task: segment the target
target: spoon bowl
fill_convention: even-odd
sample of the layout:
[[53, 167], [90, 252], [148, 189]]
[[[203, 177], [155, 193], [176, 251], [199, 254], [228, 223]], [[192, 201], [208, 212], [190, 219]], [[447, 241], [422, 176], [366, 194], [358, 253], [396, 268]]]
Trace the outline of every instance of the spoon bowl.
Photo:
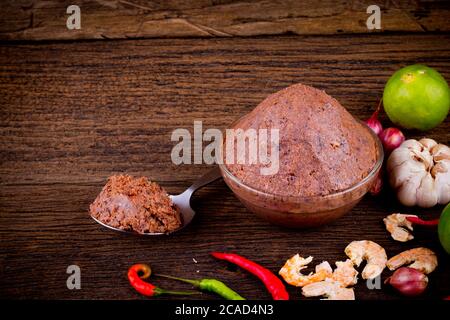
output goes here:
[[195, 215], [195, 211], [191, 208], [190, 202], [193, 194], [199, 189], [213, 182], [221, 177], [221, 173], [219, 167], [215, 166], [214, 168], [202, 176], [187, 189], [183, 193], [176, 195], [169, 195], [174, 205], [178, 208], [180, 212], [182, 225], [177, 229], [169, 233], [163, 233], [159, 232], [153, 233], [141, 233], [131, 230], [126, 230], [110, 226], [92, 216], [91, 215], [92, 219], [102, 226], [114, 231], [141, 236], [149, 236], [168, 235], [181, 230], [191, 223]]

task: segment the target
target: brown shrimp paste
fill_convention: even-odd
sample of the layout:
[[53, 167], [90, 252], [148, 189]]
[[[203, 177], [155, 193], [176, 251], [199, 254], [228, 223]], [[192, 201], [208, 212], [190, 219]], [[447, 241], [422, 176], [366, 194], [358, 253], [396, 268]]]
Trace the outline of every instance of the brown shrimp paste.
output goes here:
[[150, 181], [145, 177], [132, 177], [128, 175], [115, 175], [110, 177], [100, 193], [95, 200], [90, 206], [90, 214], [98, 220], [110, 226], [125, 230], [135, 231], [139, 233], [165, 233], [173, 231], [182, 226], [181, 218], [179, 210], [172, 202], [166, 191], [156, 183]]
[[249, 114], [234, 125], [233, 129], [268, 129], [275, 128], [279, 129], [279, 172], [272, 175], [262, 175], [259, 169], [266, 164], [228, 164], [227, 167], [231, 173], [246, 185], [263, 192], [285, 196], [322, 196], [334, 193], [348, 188], [356, 184], [366, 177], [373, 168], [377, 159], [377, 153], [376, 142], [370, 132], [345, 109], [338, 101], [319, 89], [301, 84], [296, 84], [284, 89], [269, 96], [263, 101]]

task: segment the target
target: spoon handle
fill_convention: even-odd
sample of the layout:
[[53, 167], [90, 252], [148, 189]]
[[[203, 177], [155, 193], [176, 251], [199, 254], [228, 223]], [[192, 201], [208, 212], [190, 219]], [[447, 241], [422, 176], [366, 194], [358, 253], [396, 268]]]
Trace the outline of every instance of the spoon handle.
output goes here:
[[220, 167], [216, 165], [214, 168], [206, 173], [191, 185], [186, 191], [187, 192], [188, 192], [192, 195], [195, 191], [204, 186], [211, 183], [220, 178], [221, 178], [221, 173], [219, 168]]

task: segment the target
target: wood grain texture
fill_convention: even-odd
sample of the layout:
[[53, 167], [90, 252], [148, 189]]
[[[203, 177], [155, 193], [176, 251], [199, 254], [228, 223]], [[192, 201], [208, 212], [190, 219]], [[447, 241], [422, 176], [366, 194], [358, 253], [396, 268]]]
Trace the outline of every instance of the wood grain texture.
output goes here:
[[[450, 293], [449, 256], [444, 254], [433, 231], [417, 230], [415, 240], [406, 244], [394, 243], [383, 228], [382, 217], [393, 212], [415, 212], [431, 218], [437, 216], [441, 208], [426, 210], [401, 208], [388, 191], [380, 198], [365, 197], [349, 214], [330, 225], [310, 230], [289, 230], [270, 225], [254, 216], [243, 207], [221, 180], [203, 189], [195, 196], [196, 219], [185, 231], [167, 237], [143, 238], [121, 235], [104, 229], [90, 219], [87, 210], [109, 175], [120, 172], [147, 176], [159, 182], [171, 193], [180, 192], [208, 168], [203, 165], [173, 165], [170, 158], [172, 129], [191, 128], [194, 120], [203, 120], [204, 128], [224, 128], [256, 106], [266, 95], [299, 81], [323, 89], [335, 97], [357, 117], [363, 119], [369, 116], [381, 95], [385, 81], [399, 67], [420, 61], [436, 68], [450, 80], [450, 36], [441, 34], [397, 35], [241, 38], [225, 39], [173, 39], [81, 42], [77, 43], [5, 44], [0, 46], [0, 292], [1, 298], [53, 298], [76, 299], [97, 298], [130, 299], [142, 298], [129, 287], [125, 274], [131, 263], [148, 262], [155, 271], [188, 277], [218, 277], [250, 299], [270, 299], [269, 295], [260, 283], [247, 273], [215, 260], [207, 254], [213, 250], [235, 251], [257, 261], [276, 272], [288, 257], [296, 253], [314, 256], [316, 262], [345, 260], [344, 248], [351, 240], [372, 239], [385, 247], [389, 256], [422, 244], [435, 250], [439, 257], [439, 268], [430, 275], [430, 287], [425, 298], [439, 298]], [[357, 299], [395, 299], [400, 296], [387, 289], [370, 291], [361, 280], [356, 289]], [[66, 267], [72, 264], [80, 265], [82, 274], [82, 289], [71, 291], [66, 288]], [[450, 144], [449, 118], [426, 135], [443, 143]], [[158, 284], [170, 288], [189, 288], [181, 284], [155, 278]], [[294, 299], [302, 299], [298, 289], [289, 288]], [[422, 137], [420, 132], [407, 132], [408, 137]], [[205, 294], [201, 298], [212, 299], [216, 297]]]
[[[131, 38], [190, 37], [221, 37], [296, 34], [302, 35], [311, 34], [370, 33], [366, 26], [366, 21], [369, 16], [366, 12], [368, 6], [375, 3], [370, 0], [304, 0], [282, 0], [278, 1], [262, 0], [239, 1], [221, 0], [217, 1], [199, 0], [148, 1], [144, 0], [87, 0], [67, 1], [7, 0], [0, 3], [0, 39], [8, 40], [92, 39], [112, 38], [116, 39]], [[414, 32], [437, 31], [449, 31], [450, 9], [448, 0], [433, 1], [417, 0], [387, 0], [376, 2], [382, 8], [382, 30], [374, 31], [401, 31]], [[77, 4], [81, 9], [81, 30], [68, 30], [66, 26], [67, 15], [66, 10], [70, 4]]]

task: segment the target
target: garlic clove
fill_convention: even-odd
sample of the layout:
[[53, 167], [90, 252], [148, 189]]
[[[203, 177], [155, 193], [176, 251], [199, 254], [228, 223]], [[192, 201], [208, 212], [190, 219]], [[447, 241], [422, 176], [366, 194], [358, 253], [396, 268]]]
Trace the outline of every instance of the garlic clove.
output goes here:
[[417, 204], [417, 200], [416, 193], [420, 185], [422, 179], [427, 172], [422, 171], [422, 172], [416, 174], [412, 174], [408, 180], [403, 182], [398, 190], [398, 198], [401, 203], [406, 206], [413, 206]]
[[417, 205], [421, 207], [427, 208], [432, 207], [437, 204], [438, 200], [438, 195], [435, 186], [435, 182], [431, 174], [427, 172], [422, 179], [419, 187], [416, 194], [417, 201]]
[[433, 176], [437, 176], [439, 174], [444, 175], [450, 171], [450, 161], [438, 161], [440, 162], [436, 163], [432, 170], [430, 171]]
[[418, 151], [422, 151], [423, 149], [423, 145], [418, 141], [414, 139], [409, 139], [405, 141], [404, 141], [401, 146], [403, 148], [407, 148], [411, 150]]
[[442, 161], [437, 164], [433, 169], [432, 174], [434, 175], [435, 179], [436, 192], [438, 195], [438, 204], [446, 204], [450, 202], [450, 161]]
[[433, 166], [433, 157], [429, 152], [428, 150], [424, 150], [421, 152], [412, 152], [412, 156], [411, 161], [415, 161], [423, 164], [425, 170], [429, 170], [429, 168]]
[[396, 167], [394, 172], [391, 174], [390, 179], [391, 187], [392, 185], [395, 189], [401, 185], [406, 183], [406, 182], [421, 173], [422, 178], [426, 171], [423, 163], [415, 161], [407, 161]]
[[409, 149], [403, 148], [398, 148], [393, 151], [388, 159], [387, 166], [388, 173], [389, 172], [393, 171], [396, 167], [402, 164], [406, 161], [410, 161], [412, 153]]
[[444, 160], [450, 160], [450, 149], [448, 146], [441, 144], [439, 144], [437, 145], [431, 149], [431, 153], [432, 153], [434, 161], [437, 162]]
[[437, 142], [435, 140], [428, 138], [421, 138], [423, 139], [419, 140], [419, 143], [423, 145], [425, 148], [430, 150], [432, 148], [437, 145]]

